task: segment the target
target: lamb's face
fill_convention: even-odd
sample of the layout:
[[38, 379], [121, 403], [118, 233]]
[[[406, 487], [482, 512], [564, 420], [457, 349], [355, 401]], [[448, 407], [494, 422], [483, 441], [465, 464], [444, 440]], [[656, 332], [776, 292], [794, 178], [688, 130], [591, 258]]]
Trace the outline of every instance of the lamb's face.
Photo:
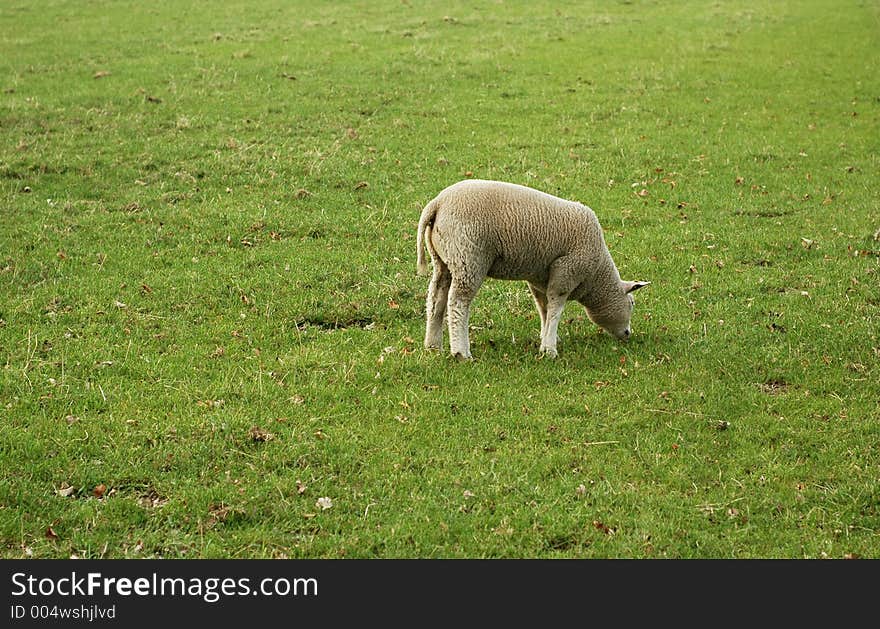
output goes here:
[[604, 303], [600, 312], [587, 309], [587, 314], [592, 321], [610, 334], [621, 340], [627, 340], [631, 333], [630, 321], [634, 306], [634, 298], [629, 294], [614, 295], [613, 301]]
[[634, 307], [634, 301], [633, 292], [649, 284], [649, 282], [633, 282], [621, 281], [620, 286], [605, 298], [600, 309], [587, 309], [587, 314], [592, 321], [610, 334], [621, 340], [627, 340], [631, 334], [631, 319]]

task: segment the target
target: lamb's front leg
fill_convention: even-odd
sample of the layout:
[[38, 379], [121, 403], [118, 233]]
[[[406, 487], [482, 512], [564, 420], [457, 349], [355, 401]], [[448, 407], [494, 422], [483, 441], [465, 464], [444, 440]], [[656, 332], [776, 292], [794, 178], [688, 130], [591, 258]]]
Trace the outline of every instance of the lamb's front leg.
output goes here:
[[540, 353], [555, 359], [558, 355], [557, 349], [558, 329], [558, 325], [569, 294], [547, 294], [547, 308], [546, 323], [543, 327], [543, 331], [540, 350]]
[[542, 354], [555, 358], [557, 354], [558, 325], [565, 305], [572, 292], [579, 284], [585, 273], [582, 262], [576, 255], [557, 258], [551, 266], [548, 280], [545, 292], [547, 300], [547, 317], [540, 349]]

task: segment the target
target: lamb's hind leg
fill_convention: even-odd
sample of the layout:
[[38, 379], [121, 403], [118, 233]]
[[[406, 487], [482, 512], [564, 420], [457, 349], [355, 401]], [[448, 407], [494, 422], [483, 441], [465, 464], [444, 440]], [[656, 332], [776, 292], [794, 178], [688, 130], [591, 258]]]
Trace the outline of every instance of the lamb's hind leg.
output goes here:
[[545, 335], [547, 316], [547, 296], [543, 289], [529, 282], [528, 284], [539, 314], [541, 326], [540, 333], [542, 341]]
[[452, 355], [461, 360], [471, 359], [469, 336], [469, 312], [470, 306], [484, 278], [482, 274], [477, 277], [462, 277], [453, 275], [448, 297], [447, 316], [450, 340], [450, 351]]
[[429, 285], [426, 302], [426, 330], [424, 344], [426, 349], [442, 349], [444, 318], [446, 312], [448, 295], [452, 277], [448, 267], [437, 257], [433, 259], [434, 268], [433, 275]]

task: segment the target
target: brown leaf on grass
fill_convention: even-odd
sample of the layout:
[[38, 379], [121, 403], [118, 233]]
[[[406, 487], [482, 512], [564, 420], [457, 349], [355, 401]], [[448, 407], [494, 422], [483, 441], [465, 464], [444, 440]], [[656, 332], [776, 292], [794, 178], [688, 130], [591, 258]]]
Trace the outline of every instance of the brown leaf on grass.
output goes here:
[[141, 293], [145, 295], [150, 294], [154, 291], [153, 290], [150, 286], [145, 283], [141, 283]]
[[208, 509], [209, 515], [217, 520], [221, 520], [222, 521], [231, 510], [231, 508], [223, 504], [212, 503]]
[[74, 494], [75, 488], [69, 485], [68, 483], [64, 482], [61, 487], [55, 490], [56, 494], [63, 497], [69, 497]]
[[853, 254], [854, 257], [872, 257], [870, 256], [880, 257], [880, 251], [859, 249], [854, 251]]
[[514, 534], [515, 530], [508, 522], [505, 518], [498, 526], [491, 529], [494, 534], [504, 536], [510, 536]]
[[615, 528], [609, 526], [598, 520], [594, 520], [592, 523], [595, 528], [600, 531], [607, 535], [611, 535], [615, 533]]
[[758, 385], [761, 392], [770, 395], [776, 395], [787, 392], [786, 391], [790, 385], [785, 380], [779, 379], [770, 379]]
[[243, 515], [245, 512], [240, 509], [228, 506], [222, 503], [213, 503], [209, 506], [208, 513], [208, 517], [206, 521], [206, 527], [211, 528], [218, 523], [224, 523], [231, 517]]
[[44, 536], [48, 539], [53, 540], [51, 541], [56, 541], [60, 538], [50, 525], [45, 531]]
[[294, 194], [294, 197], [298, 199], [303, 199], [312, 196], [311, 192], [303, 188], [299, 188]]
[[219, 523], [221, 524], [226, 521], [233, 509], [225, 504], [213, 502], [208, 507], [208, 517], [205, 521], [205, 526], [208, 528], [212, 528]]
[[139, 497], [138, 501], [141, 506], [145, 508], [157, 508], [167, 504], [168, 500], [167, 498], [161, 495], [154, 489], [150, 488], [148, 492], [147, 492]]
[[368, 188], [369, 186], [368, 182], [364, 181], [359, 181], [354, 187], [355, 190], [359, 190]]
[[94, 496], [100, 499], [104, 496], [107, 490], [107, 486], [103, 483], [96, 485], [92, 491]]
[[307, 487], [301, 480], [297, 479], [295, 483], [297, 489], [297, 493], [301, 495], [304, 494], [307, 489]]
[[256, 426], [252, 426], [250, 429], [248, 434], [252, 441], [257, 442], [266, 442], [270, 441], [274, 438], [274, 434]]
[[111, 73], [108, 71], [98, 71], [93, 74], [93, 79], [98, 79], [103, 78], [107, 76], [110, 76]]

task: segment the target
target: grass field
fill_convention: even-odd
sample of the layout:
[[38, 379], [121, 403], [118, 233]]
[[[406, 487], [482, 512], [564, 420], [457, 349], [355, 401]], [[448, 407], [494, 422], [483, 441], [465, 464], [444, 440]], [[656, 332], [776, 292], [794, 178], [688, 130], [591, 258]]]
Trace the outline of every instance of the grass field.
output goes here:
[[[880, 558], [880, 196], [880, 5], [856, 0], [501, 2], [170, 2], [0, 0], [0, 557], [465, 557]], [[557, 361], [538, 359], [539, 319], [524, 283], [488, 281], [471, 314], [473, 363], [422, 350], [426, 279], [415, 275], [415, 228], [421, 208], [444, 186], [470, 176], [526, 184], [593, 207], [623, 277], [653, 281], [637, 295], [632, 341], [625, 344], [599, 332], [576, 303], [567, 305]]]

